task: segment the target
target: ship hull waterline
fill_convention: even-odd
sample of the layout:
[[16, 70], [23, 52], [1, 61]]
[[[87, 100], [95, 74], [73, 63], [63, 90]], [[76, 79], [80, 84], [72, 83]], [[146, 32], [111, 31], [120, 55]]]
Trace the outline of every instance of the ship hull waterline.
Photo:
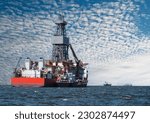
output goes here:
[[11, 85], [15, 87], [86, 87], [87, 85], [87, 83], [82, 83], [78, 82], [72, 83], [64, 82], [66, 83], [62, 82], [56, 82], [58, 81], [54, 79], [42, 78], [30, 78], [22, 77], [16, 78], [18, 77], [14, 77], [12, 78], [11, 79]]

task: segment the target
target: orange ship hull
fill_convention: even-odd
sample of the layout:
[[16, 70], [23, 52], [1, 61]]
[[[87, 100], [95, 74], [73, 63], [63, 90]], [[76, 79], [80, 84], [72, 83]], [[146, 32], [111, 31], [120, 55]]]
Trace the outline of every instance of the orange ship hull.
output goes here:
[[52, 79], [42, 78], [28, 78], [22, 77], [16, 78], [18, 77], [14, 77], [12, 78], [11, 79], [11, 85], [14, 86], [19, 87], [20, 86], [24, 86], [29, 87], [27, 86], [31, 87], [29, 86], [34, 87], [53, 87], [57, 86], [56, 80]]
[[77, 82], [69, 83], [68, 81], [64, 82], [57, 82], [57, 81], [56, 79], [40, 78], [31, 78], [27, 77], [29, 78], [23, 77], [14, 77], [12, 78], [11, 79], [11, 85], [17, 87], [86, 87], [87, 85], [87, 81], [80, 83], [82, 82]]

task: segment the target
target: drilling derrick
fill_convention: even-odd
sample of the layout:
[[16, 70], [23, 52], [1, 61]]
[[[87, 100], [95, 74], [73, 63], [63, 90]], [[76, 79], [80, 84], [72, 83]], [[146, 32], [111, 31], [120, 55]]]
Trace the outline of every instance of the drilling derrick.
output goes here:
[[52, 59], [54, 62], [67, 61], [69, 58], [68, 52], [69, 46], [69, 39], [66, 35], [66, 32], [65, 27], [67, 24], [66, 20], [65, 22], [64, 19], [64, 18], [61, 14], [55, 22], [56, 26], [57, 24], [56, 33], [54, 35], [52, 43], [53, 47], [52, 54]]

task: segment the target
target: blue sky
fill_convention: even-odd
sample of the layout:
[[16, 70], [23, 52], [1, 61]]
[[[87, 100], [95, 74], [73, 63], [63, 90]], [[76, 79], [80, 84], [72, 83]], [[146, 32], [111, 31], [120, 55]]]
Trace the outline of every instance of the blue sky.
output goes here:
[[0, 66], [1, 70], [0, 79], [0, 83], [9, 83], [9, 79], [12, 73], [12, 69], [16, 64], [19, 57], [22, 56], [23, 58], [30, 57], [37, 60], [41, 56], [47, 59], [51, 57], [51, 48], [52, 50], [51, 40], [55, 30], [55, 26], [54, 22], [60, 10], [64, 13], [66, 21], [68, 22], [67, 29], [67, 33], [79, 58], [89, 63], [89, 74], [90, 84], [103, 84], [104, 81], [108, 81], [115, 85], [120, 85], [128, 83], [131, 83], [135, 85], [150, 85], [150, 71], [148, 67], [150, 63], [150, 0], [66, 0], [62, 0], [62, 4], [57, 0], [0, 0], [0, 47], [1, 45], [0, 54]]

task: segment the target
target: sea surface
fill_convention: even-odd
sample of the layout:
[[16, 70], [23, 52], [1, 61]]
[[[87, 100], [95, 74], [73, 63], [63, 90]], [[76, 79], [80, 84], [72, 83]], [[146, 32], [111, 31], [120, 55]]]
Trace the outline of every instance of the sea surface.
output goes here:
[[108, 87], [102, 86], [90, 86], [82, 88], [62, 88], [58, 87], [52, 88], [31, 88], [16, 87], [1, 85], [0, 88], [0, 105], [3, 106], [44, 106], [42, 105], [49, 106], [150, 106], [150, 87], [146, 86], [142, 87], [143, 86], [112, 86]]

